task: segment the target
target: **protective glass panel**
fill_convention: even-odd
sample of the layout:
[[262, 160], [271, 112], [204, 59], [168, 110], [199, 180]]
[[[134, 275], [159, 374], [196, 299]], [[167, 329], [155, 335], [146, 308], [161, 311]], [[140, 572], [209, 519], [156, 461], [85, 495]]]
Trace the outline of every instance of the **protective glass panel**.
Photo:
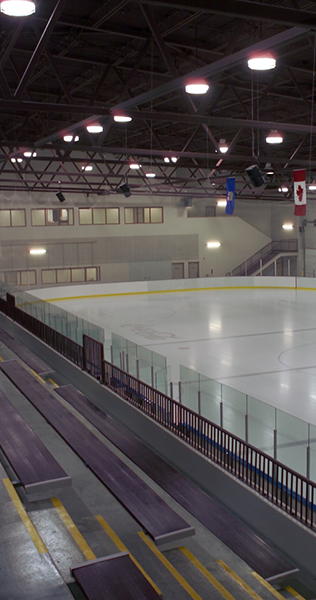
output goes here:
[[45, 210], [43, 209], [33, 209], [31, 213], [32, 222], [32, 226], [45, 226]]
[[11, 224], [10, 215], [10, 211], [8, 210], [0, 210], [0, 227], [10, 226]]
[[12, 225], [13, 227], [18, 226], [25, 226], [26, 222], [25, 217], [25, 212], [22, 208], [22, 210], [11, 210], [11, 219]]
[[220, 414], [221, 392], [221, 384], [218, 382], [201, 375], [200, 378], [200, 393], [201, 415], [211, 421], [217, 425], [220, 425]]
[[308, 424], [305, 422], [282, 411], [277, 410], [277, 459], [281, 462], [302, 475], [306, 477], [306, 457], [307, 453], [306, 449], [308, 445]]
[[45, 284], [51, 284], [56, 282], [56, 274], [55, 270], [42, 270], [41, 273], [42, 283]]
[[246, 404], [246, 395], [226, 385], [222, 385], [223, 418], [223, 428], [227, 430], [245, 441], [245, 426]]
[[154, 385], [154, 381], [152, 381], [152, 352], [148, 349], [138, 345], [139, 372], [139, 380], [143, 381], [149, 385]]
[[72, 270], [71, 268], [71, 278], [72, 282], [81, 282], [84, 280], [84, 276], [83, 269], [81, 268], [75, 269], [77, 268], [73, 268]]
[[200, 386], [200, 378], [198, 373], [193, 370], [186, 367], [180, 365], [181, 396], [181, 403], [197, 413], [198, 411], [198, 398]]
[[85, 268], [86, 276], [86, 281], [97, 281], [97, 268], [95, 267]]
[[134, 223], [134, 212], [133, 208], [125, 208], [125, 223], [130, 224]]
[[94, 224], [105, 224], [106, 222], [106, 213], [105, 208], [94, 208], [93, 211], [93, 220]]
[[275, 418], [275, 408], [255, 398], [248, 396], [248, 440], [250, 444], [258, 448], [273, 457], [274, 455], [274, 440]]
[[88, 208], [79, 208], [79, 221], [80, 225], [92, 224], [92, 209]]
[[170, 396], [170, 391], [171, 371], [170, 366], [168, 367], [163, 368], [155, 373], [155, 388], [165, 395]]
[[57, 272], [57, 283], [66, 283], [71, 280], [70, 279], [69, 269], [58, 269]]
[[154, 223], [162, 223], [163, 221], [163, 212], [162, 207], [155, 207], [151, 208], [151, 222]]
[[107, 208], [106, 211], [106, 220], [107, 224], [118, 224], [119, 222], [119, 208]]

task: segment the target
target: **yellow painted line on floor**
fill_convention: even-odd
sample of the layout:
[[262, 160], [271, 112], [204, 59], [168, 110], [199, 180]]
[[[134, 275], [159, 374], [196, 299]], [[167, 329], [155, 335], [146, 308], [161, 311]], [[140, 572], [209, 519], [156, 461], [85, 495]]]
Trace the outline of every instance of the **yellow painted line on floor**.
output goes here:
[[316, 291], [316, 288], [296, 288], [292, 286], [220, 286], [218, 287], [190, 288], [186, 289], [155, 290], [128, 292], [115, 292], [117, 293], [83, 295], [53, 298], [49, 298], [42, 301], [47, 302], [55, 302], [71, 300], [88, 299], [102, 298], [122, 296], [153, 295], [151, 294], [179, 293], [194, 292], [232, 290], [250, 290], [248, 289], [257, 290], [273, 289], [288, 290], [296, 290], [298, 289]]
[[284, 600], [284, 596], [283, 596], [269, 583], [257, 573], [256, 572], [252, 572], [252, 575], [273, 595], [280, 600]]
[[211, 574], [193, 554], [185, 547], [179, 547], [179, 549], [192, 563], [208, 580], [226, 600], [234, 600], [234, 598], [226, 588]]
[[145, 543], [161, 562], [186, 591], [190, 595], [193, 600], [202, 600], [201, 598], [190, 585], [165, 557], [157, 548], [153, 542], [144, 534], [141, 530], [138, 534]]
[[56, 387], [59, 387], [58, 384], [56, 384], [53, 380], [49, 378], [48, 381]]
[[32, 369], [31, 370], [32, 374], [43, 383], [45, 384], [46, 383], [45, 380]]
[[305, 598], [297, 592], [290, 586], [287, 586], [285, 589], [290, 593], [298, 600], [305, 600]]
[[142, 573], [147, 580], [160, 596], [162, 596], [162, 593], [153, 581], [130, 552], [129, 551], [117, 535], [110, 526], [104, 519], [101, 515], [96, 515], [96, 518], [100, 524], [114, 543], [118, 549], [122, 552], [128, 552], [129, 556], [136, 566]]
[[65, 525], [87, 560], [92, 560], [96, 558], [96, 556], [93, 552], [76, 526], [68, 513], [65, 508], [57, 498], [51, 498], [51, 500], [58, 512]]
[[220, 559], [216, 561], [241, 587], [255, 600], [262, 600], [261, 596], [260, 596], [245, 582], [227, 565]]
[[9, 478], [4, 478], [3, 482], [12, 501], [21, 519], [31, 538], [37, 549], [40, 554], [49, 552], [48, 551], [44, 543], [35, 528], [26, 511], [23, 506], [21, 501]]
[[0, 361], [3, 362], [5, 360], [1, 357], [0, 356]]

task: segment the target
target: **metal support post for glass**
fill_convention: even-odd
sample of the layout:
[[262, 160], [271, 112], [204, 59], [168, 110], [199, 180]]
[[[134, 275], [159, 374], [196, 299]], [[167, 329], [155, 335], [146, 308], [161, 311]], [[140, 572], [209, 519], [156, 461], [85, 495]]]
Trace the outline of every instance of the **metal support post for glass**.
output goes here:
[[[308, 422], [308, 444], [306, 450], [306, 478], [309, 479], [310, 479], [310, 425]], [[308, 498], [307, 501], [308, 503]]]
[[245, 440], [247, 444], [248, 442], [248, 395], [246, 395], [246, 406], [245, 423]]
[[113, 358], [113, 347], [111, 344], [110, 351], [110, 356], [111, 364], [112, 364], [114, 363]]
[[291, 274], [291, 262], [289, 258], [287, 262], [288, 264], [288, 276], [292, 275]]
[[154, 387], [155, 387], [155, 382], [154, 371], [154, 367], [155, 366], [151, 365], [151, 386]]
[[263, 267], [262, 259], [260, 259], [260, 276], [262, 276], [262, 265]]
[[129, 356], [126, 352], [126, 371], [129, 375]]
[[198, 390], [198, 414], [201, 415], [201, 392], [202, 391]]
[[173, 382], [170, 382], [170, 398], [174, 399], [173, 398]]
[[222, 383], [221, 385], [221, 393], [220, 410], [220, 427], [223, 428], [223, 409], [222, 392]]
[[247, 277], [247, 259], [245, 262], [245, 274]]
[[274, 260], [274, 276], [278, 275], [277, 274], [277, 262], [278, 261]]
[[181, 382], [180, 380], [178, 384], [179, 394], [179, 404], [182, 404], [182, 391]]
[[139, 358], [136, 358], [136, 376], [138, 380], [139, 378], [139, 370], [140, 372], [139, 365]]

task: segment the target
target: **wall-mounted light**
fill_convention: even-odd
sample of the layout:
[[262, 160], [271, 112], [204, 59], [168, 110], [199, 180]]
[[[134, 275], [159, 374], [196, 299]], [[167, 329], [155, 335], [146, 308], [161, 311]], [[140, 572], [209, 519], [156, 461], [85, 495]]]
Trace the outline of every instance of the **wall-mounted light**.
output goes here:
[[268, 51], [263, 51], [263, 52], [255, 54], [249, 58], [248, 63], [248, 67], [252, 70], [258, 70], [262, 71], [274, 69], [276, 66], [276, 60], [272, 53]]
[[279, 144], [283, 142], [283, 137], [281, 133], [279, 131], [275, 130], [271, 130], [266, 137], [266, 142], [270, 144]]
[[3, 0], [1, 3], [1, 12], [9, 16], [18, 17], [28, 16], [34, 13], [36, 9], [35, 3], [30, 0]]
[[208, 90], [209, 86], [206, 80], [202, 79], [197, 79], [191, 81], [187, 83], [185, 87], [185, 91], [190, 94], [199, 95], [205, 94]]
[[293, 230], [294, 227], [292, 223], [284, 223], [282, 226], [283, 229], [286, 230]]
[[44, 255], [46, 253], [46, 249], [42, 248], [33, 248], [29, 250], [29, 253], [32, 255]]
[[101, 133], [103, 130], [103, 126], [99, 123], [95, 123], [88, 124], [86, 128], [89, 133]]
[[209, 241], [209, 243], [208, 241], [206, 245], [207, 247], [208, 248], [217, 248], [221, 246], [221, 243], [218, 241]]
[[226, 207], [227, 203], [226, 199], [221, 200], [217, 201], [217, 206], [220, 207]]

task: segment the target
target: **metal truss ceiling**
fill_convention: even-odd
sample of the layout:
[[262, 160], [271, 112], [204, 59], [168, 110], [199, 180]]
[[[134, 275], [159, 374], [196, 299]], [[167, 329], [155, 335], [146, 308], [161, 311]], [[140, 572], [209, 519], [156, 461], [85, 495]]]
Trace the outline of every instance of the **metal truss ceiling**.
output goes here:
[[[61, 188], [69, 192], [104, 195], [116, 194], [126, 177], [133, 194], [215, 196], [223, 193], [227, 176], [236, 176], [238, 194], [243, 198], [282, 201], [287, 199], [277, 191], [281, 184], [292, 185], [294, 168], [306, 168], [308, 180], [316, 179], [315, 137], [315, 107], [316, 3], [303, 0], [278, 0], [274, 2], [252, 2], [245, 0], [142, 0], [138, 1], [118, 0], [79, 2], [75, 0], [37, 0], [36, 14], [21, 20], [0, 15], [0, 181], [2, 191], [56, 192]], [[277, 56], [277, 68], [267, 72], [251, 72], [246, 61], [253, 50], [272, 50]], [[191, 75], [207, 78], [210, 87], [204, 97], [188, 96], [183, 89]], [[266, 175], [266, 185], [255, 190], [246, 178], [245, 168], [257, 163], [262, 172], [273, 171], [274, 175]], [[283, 132], [284, 142], [277, 146], [269, 146], [264, 139], [271, 128]], [[128, 124], [113, 123], [113, 109], [125, 109], [134, 119]], [[89, 134], [84, 127], [96, 118], [104, 127], [102, 134]], [[79, 142], [67, 143], [62, 139], [65, 132], [80, 136]], [[219, 140], [224, 138], [230, 147], [226, 155], [219, 152]], [[133, 159], [142, 164], [140, 171], [131, 171], [128, 164]], [[177, 156], [177, 163], [164, 163], [164, 156]], [[23, 157], [24, 150], [37, 151], [37, 157]], [[149, 180], [145, 175], [148, 170], [154, 170], [156, 178]], [[83, 169], [88, 163], [94, 169], [88, 172]]]

